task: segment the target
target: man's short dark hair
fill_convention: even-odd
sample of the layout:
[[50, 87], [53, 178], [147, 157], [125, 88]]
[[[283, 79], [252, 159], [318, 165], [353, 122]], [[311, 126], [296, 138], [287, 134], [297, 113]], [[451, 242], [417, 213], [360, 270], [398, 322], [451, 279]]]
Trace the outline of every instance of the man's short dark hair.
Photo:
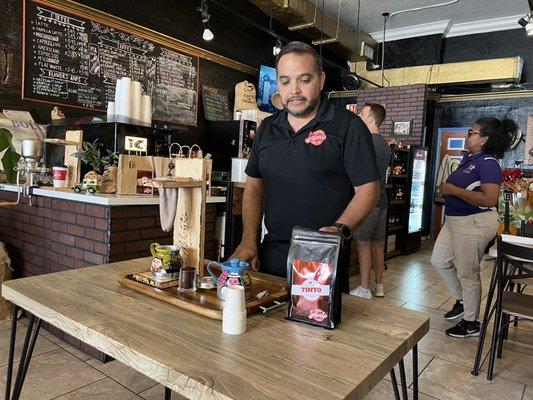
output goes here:
[[365, 107], [369, 107], [369, 109], [372, 115], [373, 116], [377, 127], [380, 127], [386, 117], [386, 110], [384, 106], [380, 104], [374, 103], [365, 103]]
[[311, 55], [314, 59], [314, 68], [316, 72], [320, 74], [323, 70], [322, 65], [322, 60], [320, 55], [309, 45], [303, 42], [297, 41], [292, 41], [283, 47], [276, 57], [276, 70], [281, 57], [287, 54], [291, 54], [303, 55], [307, 54]]

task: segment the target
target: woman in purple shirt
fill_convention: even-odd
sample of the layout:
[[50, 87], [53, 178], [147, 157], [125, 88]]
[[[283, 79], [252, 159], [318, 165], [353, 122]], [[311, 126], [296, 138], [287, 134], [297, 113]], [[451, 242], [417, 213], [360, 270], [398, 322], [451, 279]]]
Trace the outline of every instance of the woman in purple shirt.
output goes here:
[[499, 161], [511, 144], [511, 134], [519, 128], [514, 121], [507, 119], [500, 120], [488, 117], [477, 120], [468, 133], [465, 143], [465, 148], [469, 153], [464, 157], [459, 166], [440, 187], [445, 199], [445, 222], [436, 240], [431, 259], [432, 264], [440, 274], [456, 302], [452, 310], [445, 314], [445, 319], [452, 320], [463, 317], [459, 323], [445, 332], [448, 336], [462, 338], [479, 335], [480, 325], [478, 318], [481, 296], [480, 262], [487, 244], [494, 238], [499, 224], [496, 208], [502, 179]]

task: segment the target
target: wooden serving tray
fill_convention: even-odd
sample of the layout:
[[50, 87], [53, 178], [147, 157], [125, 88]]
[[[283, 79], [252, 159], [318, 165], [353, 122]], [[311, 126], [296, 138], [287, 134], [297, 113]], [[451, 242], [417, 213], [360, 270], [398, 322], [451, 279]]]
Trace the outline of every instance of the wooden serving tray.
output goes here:
[[[172, 287], [164, 289], [160, 289], [138, 282], [132, 278], [132, 274], [127, 274], [118, 276], [118, 281], [122, 286], [185, 309], [205, 316], [214, 319], [222, 320], [222, 311], [224, 302], [217, 298], [217, 294], [216, 289], [207, 290], [199, 289], [193, 293], [181, 293], [177, 291], [177, 287]], [[276, 301], [285, 301], [287, 297], [287, 293], [285, 285], [275, 282], [275, 278], [262, 274], [251, 272], [252, 284], [250, 299], [246, 303], [247, 314], [250, 315], [259, 311], [259, 307], [271, 305]], [[259, 299], [256, 298], [257, 294], [266, 290], [269, 294]]]

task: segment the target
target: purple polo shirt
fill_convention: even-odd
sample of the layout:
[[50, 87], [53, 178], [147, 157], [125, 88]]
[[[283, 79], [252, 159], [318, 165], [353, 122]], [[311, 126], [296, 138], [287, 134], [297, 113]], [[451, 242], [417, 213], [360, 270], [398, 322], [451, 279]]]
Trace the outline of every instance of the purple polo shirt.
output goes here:
[[[500, 185], [502, 181], [502, 171], [499, 162], [494, 156], [484, 153], [479, 153], [474, 155], [470, 154], [464, 156], [459, 166], [448, 178], [446, 182], [467, 190], [481, 191], [481, 185], [491, 183]], [[475, 206], [455, 196], [447, 195], [445, 198], [445, 215], [452, 216], [466, 216], [491, 210], [493, 208]]]

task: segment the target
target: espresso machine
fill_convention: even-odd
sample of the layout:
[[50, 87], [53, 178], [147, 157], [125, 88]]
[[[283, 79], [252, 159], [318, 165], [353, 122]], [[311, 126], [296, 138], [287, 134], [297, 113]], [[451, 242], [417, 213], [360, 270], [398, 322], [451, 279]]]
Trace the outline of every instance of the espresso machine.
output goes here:
[[[38, 187], [36, 182], [45, 178], [45, 175], [49, 173], [50, 169], [45, 167], [41, 160], [43, 155], [43, 142], [38, 140], [21, 140], [21, 156], [15, 169], [17, 172], [16, 182], [18, 195], [16, 200], [19, 205], [21, 194], [28, 197], [29, 203], [28, 201], [29, 206], [32, 206], [32, 193], [34, 187]], [[25, 183], [21, 183], [25, 179]]]

